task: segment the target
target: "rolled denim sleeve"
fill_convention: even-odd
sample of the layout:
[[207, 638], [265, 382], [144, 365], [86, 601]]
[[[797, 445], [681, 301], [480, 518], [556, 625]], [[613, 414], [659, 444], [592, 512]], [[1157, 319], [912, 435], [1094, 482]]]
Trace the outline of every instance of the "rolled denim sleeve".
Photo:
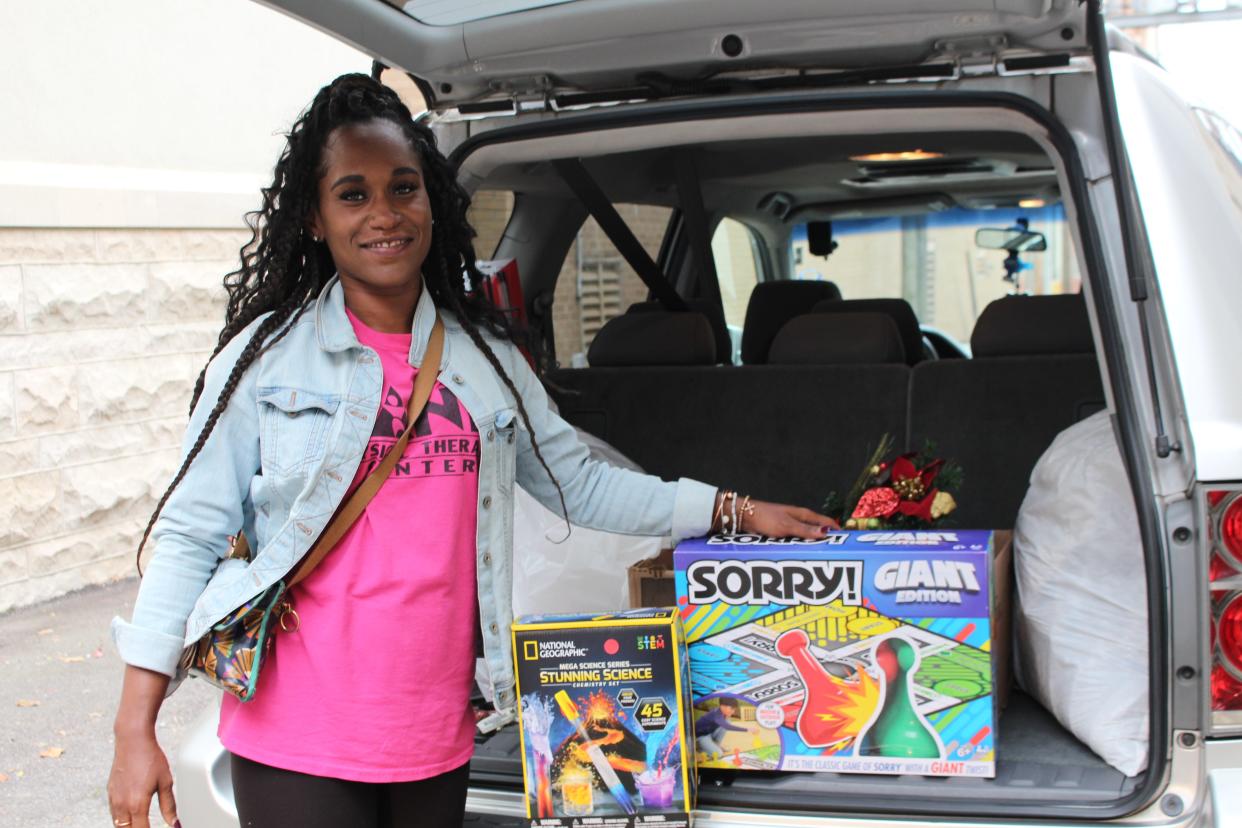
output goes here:
[[510, 349], [511, 374], [527, 411], [539, 451], [555, 479], [555, 485], [539, 461], [530, 435], [520, 428], [516, 471], [517, 483], [556, 515], [562, 513], [556, 485], [561, 486], [570, 522], [577, 526], [623, 534], [670, 537], [674, 543], [686, 538], [704, 535], [709, 531], [717, 492], [716, 487], [686, 477], [673, 482], [592, 459], [586, 446], [578, 438], [575, 430], [552, 409], [542, 383], [515, 349]]
[[[165, 504], [148, 542], [153, 551], [142, 578], [131, 621], [116, 617], [112, 623], [112, 638], [123, 662], [175, 677], [184, 641], [187, 620], [199, 596], [228, 550], [228, 537], [237, 533], [243, 524], [243, 505], [252, 480], [260, 465], [257, 412], [253, 364], [240, 379], [208, 438]], [[215, 406], [240, 355], [263, 317], [238, 334], [208, 365], [202, 392], [188, 423], [181, 452], [181, 463], [189, 454]]]

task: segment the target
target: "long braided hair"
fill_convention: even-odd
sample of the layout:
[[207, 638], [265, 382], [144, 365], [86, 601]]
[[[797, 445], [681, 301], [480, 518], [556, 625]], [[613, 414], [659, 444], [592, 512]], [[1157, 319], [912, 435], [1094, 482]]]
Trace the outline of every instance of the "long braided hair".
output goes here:
[[[421, 159], [425, 184], [436, 225], [423, 269], [423, 285], [438, 307], [451, 311], [509, 391], [531, 438], [535, 455], [558, 491], [563, 514], [567, 512], [563, 493], [540, 451], [523, 399], [482, 332], [530, 349], [538, 349], [537, 339], [516, 328], [479, 288], [483, 278], [475, 266], [474, 234], [465, 214], [471, 202], [428, 127], [416, 122], [395, 92], [364, 74], [346, 74], [322, 88], [289, 131], [285, 147], [275, 167], [272, 186], [262, 189], [262, 207], [246, 216], [252, 236], [240, 251], [240, 267], [223, 278], [228, 300], [224, 325], [212, 354], [213, 358], [236, 336], [264, 314], [229, 375], [198, 436], [152, 514], [138, 547], [137, 562], [140, 575], [142, 552], [161, 511], [209, 437], [247, 368], [285, 335], [335, 274], [335, 267], [326, 243], [314, 241], [308, 227], [317, 202], [324, 148], [334, 129], [380, 119], [396, 123]], [[197, 377], [191, 401], [192, 412], [203, 392], [207, 367]]]

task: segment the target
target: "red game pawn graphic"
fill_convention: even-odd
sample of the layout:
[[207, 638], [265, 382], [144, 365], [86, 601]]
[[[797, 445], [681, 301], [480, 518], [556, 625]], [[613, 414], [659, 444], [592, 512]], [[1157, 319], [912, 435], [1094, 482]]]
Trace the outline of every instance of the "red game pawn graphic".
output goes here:
[[878, 684], [865, 672], [859, 671], [854, 680], [841, 680], [828, 673], [809, 651], [809, 638], [802, 629], [792, 629], [782, 634], [776, 641], [777, 652], [791, 661], [804, 687], [802, 705], [796, 717], [796, 731], [806, 745], [812, 747], [829, 747], [855, 737], [874, 711], [880, 695]]

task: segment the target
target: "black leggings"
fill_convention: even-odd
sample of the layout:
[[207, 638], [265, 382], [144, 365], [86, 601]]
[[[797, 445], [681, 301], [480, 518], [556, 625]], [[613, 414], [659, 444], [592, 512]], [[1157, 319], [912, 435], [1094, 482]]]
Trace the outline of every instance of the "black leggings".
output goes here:
[[413, 782], [372, 784], [320, 777], [271, 767], [231, 754], [231, 767], [234, 796], [242, 828], [328, 828], [397, 828], [401, 826], [415, 826], [431, 828], [460, 828], [463, 820], [469, 772], [468, 764], [434, 777]]

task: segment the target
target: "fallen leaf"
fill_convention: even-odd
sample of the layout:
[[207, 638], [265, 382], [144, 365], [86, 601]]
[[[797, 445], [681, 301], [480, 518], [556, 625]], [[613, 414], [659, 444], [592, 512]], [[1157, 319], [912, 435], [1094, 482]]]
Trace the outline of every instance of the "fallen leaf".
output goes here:
[[9, 781], [9, 776], [1, 771], [0, 773], [0, 783], [3, 783]]
[[52, 634], [54, 632], [53, 628], [45, 628], [38, 631], [37, 634], [41, 636]]
[[102, 658], [104, 655], [103, 647], [99, 645], [96, 650], [92, 652], [90, 657], [95, 659]]
[[25, 774], [24, 770], [19, 769], [15, 773], [16, 778], [20, 779], [24, 778]]
[[36, 700], [24, 699], [19, 699], [15, 702], [17, 707], [26, 708], [31, 708], [39, 706], [40, 702]]
[[61, 657], [61, 661], [65, 663], [77, 663], [84, 662], [84, 657], [80, 656], [64, 656], [66, 657]]
[[51, 759], [58, 758], [65, 752], [63, 748], [59, 747], [51, 747], [39, 753], [40, 758], [47, 758]]
[[66, 731], [62, 729], [63, 730], [57, 730], [58, 735], [64, 736], [68, 736]]

